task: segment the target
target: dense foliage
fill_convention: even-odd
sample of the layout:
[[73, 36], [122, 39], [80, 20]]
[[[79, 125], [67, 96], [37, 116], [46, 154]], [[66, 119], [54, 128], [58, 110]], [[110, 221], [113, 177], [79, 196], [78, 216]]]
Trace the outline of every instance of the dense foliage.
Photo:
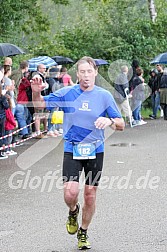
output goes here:
[[57, 54], [71, 57], [76, 60], [84, 55], [89, 55], [95, 58], [103, 58], [112, 62], [118, 59], [123, 59], [131, 62], [134, 58], [139, 60], [141, 65], [146, 69], [150, 68], [149, 62], [153, 57], [161, 52], [166, 51], [166, 37], [167, 33], [166, 26], [167, 26], [165, 0], [155, 0], [155, 4], [158, 15], [155, 23], [152, 23], [149, 13], [148, 1], [144, 0], [126, 0], [122, 1], [112, 0], [60, 0], [29, 0], [25, 1], [17, 0], [6, 0], [1, 2], [0, 9], [1, 11], [0, 22], [1, 42], [10, 42], [18, 45], [27, 50], [28, 54], [23, 57], [28, 58], [32, 56], [43, 55], [47, 55], [52, 56]]

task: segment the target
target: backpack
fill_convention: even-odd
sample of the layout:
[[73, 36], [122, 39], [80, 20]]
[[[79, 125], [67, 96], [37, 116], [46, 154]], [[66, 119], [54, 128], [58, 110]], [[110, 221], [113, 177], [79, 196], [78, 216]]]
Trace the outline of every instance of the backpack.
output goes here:
[[49, 85], [49, 89], [48, 87], [49, 91], [48, 89], [49, 92], [47, 93], [52, 93], [59, 89], [60, 89], [60, 84], [58, 79], [56, 78], [54, 78], [50, 77], [46, 79], [46, 81]]

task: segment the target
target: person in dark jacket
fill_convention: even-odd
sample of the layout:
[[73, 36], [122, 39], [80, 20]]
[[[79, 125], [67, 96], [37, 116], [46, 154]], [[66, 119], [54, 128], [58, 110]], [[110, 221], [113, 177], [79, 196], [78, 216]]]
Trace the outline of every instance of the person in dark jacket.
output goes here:
[[141, 117], [141, 109], [142, 103], [145, 99], [145, 94], [144, 89], [145, 91], [143, 75], [143, 70], [140, 68], [139, 67], [136, 71], [136, 74], [138, 74], [134, 77], [132, 85], [133, 89], [132, 96], [132, 112], [134, 120], [133, 123], [134, 126], [143, 125], [147, 123], [148, 122], [143, 121]]
[[5, 159], [9, 157], [1, 150], [1, 148], [3, 145], [3, 137], [5, 134], [5, 121], [6, 117], [5, 110], [9, 108], [9, 103], [8, 105], [7, 98], [3, 95], [2, 94], [2, 86], [0, 83], [0, 159]]
[[160, 96], [158, 84], [157, 77], [158, 71], [156, 69], [152, 69], [149, 74], [150, 74], [150, 77], [148, 82], [148, 86], [149, 86], [151, 90], [151, 94], [152, 108], [153, 113], [150, 115], [148, 116], [152, 119], [156, 119], [158, 110], [160, 107]]
[[139, 67], [140, 69], [140, 64], [138, 60], [136, 59], [135, 58], [132, 62], [131, 66], [132, 68], [133, 73], [131, 77], [131, 70], [128, 74], [129, 84], [129, 88], [130, 92], [133, 91], [133, 81], [134, 77], [138, 76], [137, 75], [137, 72], [136, 72]]
[[163, 72], [163, 74], [161, 78], [159, 87], [160, 93], [160, 103], [162, 107], [164, 114], [164, 120], [167, 120], [167, 68], [165, 68]]
[[157, 72], [158, 70], [157, 77], [157, 86], [159, 90], [162, 74], [163, 76], [163, 70], [164, 72], [163, 67], [163, 66], [159, 64], [156, 65]]

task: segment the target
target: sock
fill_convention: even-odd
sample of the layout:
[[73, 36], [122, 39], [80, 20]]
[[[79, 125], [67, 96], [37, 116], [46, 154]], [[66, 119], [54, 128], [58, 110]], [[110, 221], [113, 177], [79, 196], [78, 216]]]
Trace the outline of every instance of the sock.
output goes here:
[[78, 211], [78, 206], [76, 204], [76, 209], [73, 211], [70, 210], [70, 213], [73, 214], [77, 213]]
[[82, 229], [84, 228], [80, 227], [81, 232], [82, 232], [86, 233], [87, 231], [87, 229]]

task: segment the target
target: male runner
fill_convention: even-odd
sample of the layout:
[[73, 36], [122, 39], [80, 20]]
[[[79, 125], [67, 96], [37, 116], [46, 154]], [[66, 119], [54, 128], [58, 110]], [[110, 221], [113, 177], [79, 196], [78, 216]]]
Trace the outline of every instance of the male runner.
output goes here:
[[[64, 199], [69, 209], [69, 214], [66, 227], [69, 234], [73, 234], [77, 233], [78, 243], [78, 249], [87, 249], [91, 248], [90, 242], [88, 241], [87, 230], [91, 221], [95, 211], [96, 193], [102, 171], [104, 150], [104, 129], [109, 126], [115, 130], [123, 130], [125, 126], [122, 117], [112, 96], [108, 91], [95, 85], [95, 78], [97, 75], [97, 68], [93, 59], [89, 57], [82, 57], [77, 63], [77, 76], [80, 83], [73, 86], [65, 87], [47, 96], [43, 97], [40, 94], [43, 87], [40, 79], [33, 79], [32, 85], [34, 106], [41, 108], [41, 107], [45, 107], [49, 110], [54, 107], [60, 107], [64, 112], [64, 122], [63, 126], [64, 138], [64, 152], [63, 169], [64, 191]], [[82, 210], [82, 222], [80, 228], [78, 223], [79, 205], [78, 201], [79, 189], [79, 178], [83, 169], [85, 174], [84, 202]]]

